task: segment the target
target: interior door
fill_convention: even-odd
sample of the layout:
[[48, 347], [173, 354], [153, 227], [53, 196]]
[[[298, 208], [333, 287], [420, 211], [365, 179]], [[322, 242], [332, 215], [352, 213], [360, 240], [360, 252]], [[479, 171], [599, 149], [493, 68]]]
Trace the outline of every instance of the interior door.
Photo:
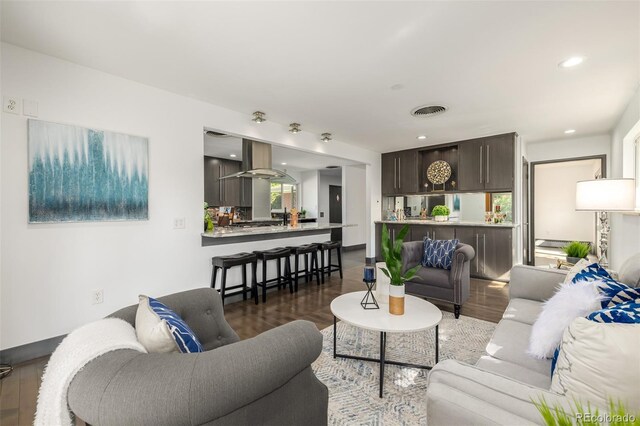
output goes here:
[[[342, 186], [329, 185], [329, 219], [330, 223], [342, 223]], [[342, 241], [342, 228], [335, 228], [331, 230], [331, 241]]]
[[529, 191], [529, 164], [527, 160], [523, 158], [522, 173], [522, 203], [523, 207], [522, 228], [523, 250], [523, 263], [526, 265], [533, 265], [532, 255], [529, 221], [530, 214]]

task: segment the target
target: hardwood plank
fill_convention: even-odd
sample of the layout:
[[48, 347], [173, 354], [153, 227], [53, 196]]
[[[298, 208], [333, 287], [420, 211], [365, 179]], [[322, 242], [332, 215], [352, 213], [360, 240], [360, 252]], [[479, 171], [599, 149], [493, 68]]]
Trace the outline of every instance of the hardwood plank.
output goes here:
[[5, 425], [14, 425], [18, 424], [19, 418], [19, 406], [20, 372], [15, 370], [10, 375], [1, 380], [2, 386], [0, 393], [0, 424]]
[[23, 425], [28, 426], [32, 425], [35, 415], [38, 390], [38, 359], [22, 366], [19, 371], [20, 379], [20, 387], [19, 391], [20, 395], [19, 418], [18, 425]]

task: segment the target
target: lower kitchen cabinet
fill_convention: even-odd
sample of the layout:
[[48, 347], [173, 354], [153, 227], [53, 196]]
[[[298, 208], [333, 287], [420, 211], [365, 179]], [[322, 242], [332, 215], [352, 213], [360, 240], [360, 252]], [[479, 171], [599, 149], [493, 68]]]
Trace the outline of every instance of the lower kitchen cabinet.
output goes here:
[[[460, 242], [470, 245], [474, 250], [476, 254], [470, 265], [470, 273], [472, 277], [495, 280], [508, 281], [513, 262], [513, 228], [482, 226], [418, 225], [410, 225], [410, 230], [404, 241], [422, 241], [425, 237], [442, 240], [457, 238]], [[382, 224], [376, 224], [377, 261], [382, 261], [380, 248]], [[393, 240], [403, 225], [399, 224], [387, 224], [390, 234]]]

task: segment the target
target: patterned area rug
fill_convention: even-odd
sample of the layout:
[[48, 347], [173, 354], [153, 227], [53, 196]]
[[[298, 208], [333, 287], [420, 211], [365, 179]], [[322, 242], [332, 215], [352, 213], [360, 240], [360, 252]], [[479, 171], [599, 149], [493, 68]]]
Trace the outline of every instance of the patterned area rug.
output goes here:
[[[322, 353], [313, 365], [316, 376], [329, 387], [329, 425], [426, 425], [425, 400], [428, 370], [408, 368], [390, 365], [385, 366], [384, 398], [380, 399], [378, 394], [379, 374], [379, 363], [333, 357], [333, 325], [321, 331], [324, 337]], [[496, 324], [463, 316], [456, 321], [452, 313], [443, 312], [443, 319], [439, 326], [440, 360], [454, 359], [473, 364], [482, 356]], [[387, 334], [386, 359], [424, 365], [434, 365], [434, 329], [419, 333]], [[379, 358], [379, 333], [361, 329], [339, 322], [337, 326], [338, 353]]]

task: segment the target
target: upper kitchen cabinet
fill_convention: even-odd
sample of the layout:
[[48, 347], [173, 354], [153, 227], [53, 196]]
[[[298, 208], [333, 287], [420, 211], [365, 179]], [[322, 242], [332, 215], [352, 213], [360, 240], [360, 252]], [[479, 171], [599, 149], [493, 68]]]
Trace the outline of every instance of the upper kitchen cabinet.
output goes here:
[[204, 175], [205, 179], [204, 192], [204, 199], [210, 206], [224, 206], [251, 207], [252, 199], [252, 180], [248, 178], [231, 178], [220, 180], [220, 177], [240, 172], [242, 168], [242, 162], [204, 156]]
[[459, 191], [509, 191], [513, 190], [514, 171], [515, 133], [506, 134], [460, 142], [458, 146], [459, 156]]
[[204, 156], [204, 201], [208, 203], [211, 206], [221, 206], [221, 181], [218, 180], [221, 175], [221, 160], [217, 158]]
[[383, 154], [382, 155], [382, 177], [381, 186], [383, 195], [389, 195], [410, 194], [418, 192], [418, 157], [416, 149]]

